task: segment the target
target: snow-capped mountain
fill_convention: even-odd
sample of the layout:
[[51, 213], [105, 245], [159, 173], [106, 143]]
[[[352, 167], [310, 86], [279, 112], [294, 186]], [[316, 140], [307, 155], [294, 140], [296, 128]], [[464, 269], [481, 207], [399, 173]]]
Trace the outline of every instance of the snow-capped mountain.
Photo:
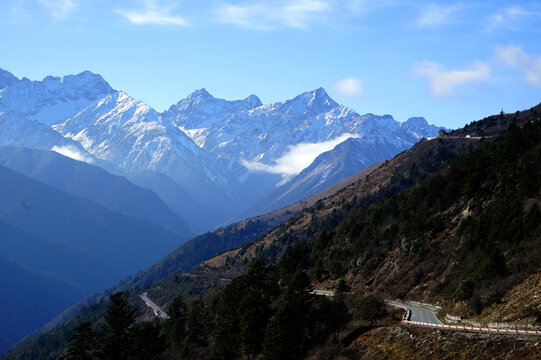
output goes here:
[[400, 124], [401, 128], [402, 128], [409, 133], [416, 137], [417, 139], [433, 137], [436, 136], [439, 129], [444, 129], [441, 127], [437, 127], [433, 125], [429, 125], [425, 118], [421, 117], [411, 117], [407, 121]]
[[19, 81], [14, 75], [9, 72], [2, 69], [0, 69], [0, 90], [4, 90], [7, 86], [11, 86], [15, 84]]
[[206, 128], [215, 123], [224, 120], [232, 115], [242, 111], [248, 111], [262, 105], [260, 99], [254, 95], [249, 95], [246, 99], [242, 100], [229, 101], [213, 97], [205, 88], [195, 91], [186, 98], [181, 100], [176, 104], [172, 106], [165, 112], [165, 116], [170, 119], [176, 124], [181, 126], [185, 129], [190, 130]]
[[[389, 115], [381, 116], [371, 114], [361, 115], [350, 109], [333, 101], [322, 87], [313, 91], [304, 93], [283, 103], [278, 102], [259, 106], [249, 110], [243, 108], [223, 118], [213, 117], [202, 123], [210, 124], [206, 129], [198, 125], [197, 129], [191, 128], [191, 123], [182, 119], [190, 119], [189, 114], [180, 114], [182, 109], [178, 109], [176, 119], [181, 127], [203, 148], [217, 155], [221, 158], [241, 160], [247, 163], [271, 165], [292, 148], [290, 147], [300, 144], [317, 144], [342, 137], [361, 136], [375, 134], [401, 148], [408, 147], [424, 136], [434, 136], [439, 127], [429, 126], [421, 117], [417, 122], [411, 119], [403, 126]], [[206, 99], [210, 96], [206, 93], [200, 97]], [[193, 101], [195, 92], [190, 97]]]
[[77, 75], [71, 75], [60, 77], [49, 76], [40, 81], [31, 81], [26, 78], [19, 80], [8, 72], [1, 70], [0, 75], [0, 112], [11, 112], [30, 120], [36, 120], [47, 125], [57, 124], [74, 115], [85, 108], [93, 102], [106, 96], [114, 91], [102, 77], [89, 71], [83, 72]]
[[73, 117], [60, 124], [54, 125], [53, 129], [65, 137], [80, 143], [93, 156], [105, 162], [110, 166], [125, 173], [152, 171], [165, 174], [171, 178], [190, 194], [197, 194], [202, 204], [209, 206], [214, 205], [221, 209], [221, 203], [228, 203], [236, 209], [234, 198], [228, 192], [228, 179], [215, 156], [198, 147], [185, 133], [146, 104], [132, 98], [123, 92], [115, 92], [94, 103]]
[[[0, 145], [12, 145], [43, 149], [64, 149], [64, 154], [94, 163], [118, 174], [123, 175], [155, 191], [178, 214], [183, 213], [181, 199], [212, 219], [209, 229], [248, 209], [267, 196], [277, 196], [285, 202], [310, 194], [374, 163], [388, 158], [410, 147], [422, 137], [435, 136], [439, 128], [429, 124], [422, 118], [412, 118], [401, 124], [388, 115], [359, 114], [353, 110], [337, 103], [321, 88], [307, 92], [287, 101], [263, 104], [257, 96], [251, 95], [242, 100], [231, 101], [215, 98], [204, 89], [197, 90], [162, 113], [120, 91], [113, 90], [101, 76], [88, 72], [61, 77], [48, 77], [41, 81], [20, 80], [8, 72], [0, 69]], [[184, 196], [169, 196], [177, 186]]]
[[[305, 93], [283, 103], [278, 102], [259, 106], [247, 111], [239, 111], [221, 120], [217, 119], [214, 123], [197, 134], [197, 143], [208, 151], [215, 153], [222, 158], [231, 159], [242, 159], [248, 161], [271, 161], [277, 158], [286, 151], [288, 145], [306, 142], [311, 142], [315, 139], [326, 139], [334, 135], [332, 128], [320, 126], [320, 122], [326, 123], [326, 119], [322, 119], [320, 115], [332, 110], [338, 106], [327, 94], [322, 88]], [[180, 122], [179, 125], [190, 131], [189, 124]], [[332, 114], [333, 119], [341, 114]]]
[[[241, 185], [236, 189], [240, 199], [249, 198], [253, 201], [238, 219], [276, 209], [310, 196], [374, 163], [388, 159], [416, 143], [420, 138], [435, 136], [440, 128], [429, 124], [421, 117], [411, 118], [402, 124], [389, 115], [380, 116], [372, 114], [360, 115], [353, 110], [335, 102], [322, 87], [302, 94], [290, 100], [257, 106], [251, 108], [244, 102], [230, 102], [214, 98], [205, 91], [195, 92], [178, 104], [198, 104], [198, 121], [193, 124], [189, 105], [175, 108], [174, 122], [190, 136], [199, 146], [225, 160]], [[206, 103], [212, 110], [211, 114], [220, 113], [224, 116], [212, 115], [204, 119], [200, 116]], [[247, 191], [258, 186], [260, 193], [248, 196]], [[268, 178], [279, 173], [280, 178]], [[171, 116], [171, 110], [165, 115]]]

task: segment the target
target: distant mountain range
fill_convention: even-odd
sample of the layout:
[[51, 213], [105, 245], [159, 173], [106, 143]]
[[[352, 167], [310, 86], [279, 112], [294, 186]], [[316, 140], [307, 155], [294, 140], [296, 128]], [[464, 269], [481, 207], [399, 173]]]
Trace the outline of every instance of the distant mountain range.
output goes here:
[[215, 98], [204, 89], [198, 90], [161, 113], [121, 91], [116, 91], [99, 75], [86, 71], [80, 74], [61, 77], [47, 77], [41, 81], [20, 80], [5, 70], [0, 70], [0, 145], [20, 146], [43, 150], [53, 150], [70, 157], [94, 164], [152, 190], [198, 234], [237, 219], [276, 209], [310, 196], [373, 163], [387, 159], [410, 147], [421, 138], [435, 136], [440, 128], [427, 123], [423, 118], [413, 118], [403, 123], [396, 122], [390, 115], [380, 116], [370, 114], [360, 115], [351, 109], [337, 103], [321, 88], [307, 92], [284, 102], [263, 104], [257, 96], [251, 95], [243, 100], [229, 101]]

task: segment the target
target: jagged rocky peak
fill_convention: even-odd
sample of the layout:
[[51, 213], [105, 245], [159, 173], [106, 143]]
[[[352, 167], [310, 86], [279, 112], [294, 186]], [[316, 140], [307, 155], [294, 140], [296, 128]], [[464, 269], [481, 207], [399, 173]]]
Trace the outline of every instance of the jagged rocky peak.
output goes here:
[[30, 120], [35, 120], [48, 125], [58, 124], [75, 115], [95, 101], [115, 92], [107, 82], [100, 75], [87, 71], [74, 75], [69, 75], [61, 77], [47, 76], [41, 81], [24, 78], [19, 81], [6, 72], [2, 72], [3, 78], [7, 78], [11, 85], [4, 88], [0, 95], [0, 108], [17, 114]]
[[263, 105], [261, 101], [256, 95], [252, 94], [253, 95], [249, 95], [246, 99], [245, 97], [244, 102], [248, 103], [251, 107], [251, 108], [255, 108], [259, 107]]
[[[160, 114], [141, 101], [133, 98], [123, 91], [119, 91], [108, 95], [94, 102], [76, 115], [62, 123], [53, 126], [53, 129], [65, 136], [70, 137], [85, 129], [91, 128], [93, 132], [93, 136], [109, 136], [119, 129], [118, 127], [123, 126], [130, 122], [133, 124], [155, 121]], [[105, 132], [101, 135], [97, 129]]]
[[[103, 115], [106, 114], [110, 117], [114, 117], [118, 119], [123, 118], [126, 122], [130, 119], [137, 119], [141, 121], [147, 120], [152, 121], [160, 114], [143, 102], [130, 96], [126, 93], [122, 91], [119, 91], [108, 95], [99, 101], [94, 103], [85, 110], [85, 112], [94, 112], [97, 114], [97, 118], [102, 120], [104, 119]], [[149, 117], [149, 119], [145, 119], [145, 115]]]
[[337, 104], [328, 94], [324, 88], [320, 87], [312, 92], [310, 101], [308, 105], [317, 104], [323, 104], [327, 105], [332, 108], [338, 106], [338, 102]]
[[60, 77], [48, 76], [44, 78], [42, 82], [45, 87], [65, 87], [71, 89], [77, 89], [81, 95], [90, 100], [96, 99], [96, 95], [102, 95], [109, 94], [115, 91], [103, 78], [101, 75], [93, 73], [90, 71], [84, 71], [75, 75], [68, 75]]
[[418, 138], [429, 137], [433, 137], [436, 132], [441, 129], [445, 129], [444, 127], [440, 127], [433, 125], [429, 124], [424, 117], [411, 117], [405, 122], [400, 125], [405, 130], [409, 132]]
[[20, 80], [11, 73], [5, 70], [0, 68], [0, 90], [5, 88], [6, 86], [10, 86], [20, 81]]
[[201, 88], [203, 89], [196, 90], [190, 94], [187, 98], [187, 99], [204, 98], [214, 98], [205, 88]]
[[231, 101], [214, 97], [204, 88], [193, 92], [188, 96], [169, 108], [164, 115], [178, 125], [186, 129], [192, 129], [205, 128], [234, 114], [244, 111], [248, 111], [253, 109], [262, 105], [260, 100], [256, 95], [251, 95], [242, 100], [235, 100]]
[[204, 88], [192, 92], [187, 98], [181, 100], [175, 105], [171, 106], [170, 110], [176, 108], [178, 109], [187, 102], [193, 103], [194, 101], [199, 104], [203, 101], [207, 103], [237, 104], [244, 109], [250, 109], [261, 106], [262, 104], [261, 100], [255, 95], [251, 95], [242, 100], [236, 100], [228, 101], [230, 100], [220, 99], [215, 97], [211, 94]]
[[312, 93], [312, 98], [321, 101], [323, 101], [336, 104], [333, 99], [332, 100], [326, 91], [323, 87], [319, 87], [321, 88], [315, 89]]
[[320, 87], [320, 88], [300, 94], [294, 98], [285, 102], [284, 106], [297, 115], [301, 113], [312, 114], [326, 112], [338, 106], [339, 106], [327, 93], [324, 88]]
[[406, 122], [406, 124], [410, 126], [419, 127], [419, 128], [428, 126], [428, 123], [424, 117], [410, 117]]
[[362, 116], [362, 128], [367, 131], [373, 131], [385, 128], [394, 130], [398, 128], [399, 124], [392, 116], [387, 114], [383, 115], [377, 115], [370, 113], [368, 113]]

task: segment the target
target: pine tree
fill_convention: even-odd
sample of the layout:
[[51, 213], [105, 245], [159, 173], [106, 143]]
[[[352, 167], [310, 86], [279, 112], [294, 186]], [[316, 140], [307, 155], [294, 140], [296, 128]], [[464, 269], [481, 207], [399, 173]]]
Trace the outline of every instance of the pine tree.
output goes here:
[[379, 298], [371, 294], [362, 299], [357, 306], [355, 310], [355, 317], [360, 320], [368, 321], [374, 323], [378, 320], [384, 317], [387, 313], [385, 303]]
[[167, 347], [167, 343], [164, 338], [160, 334], [160, 327], [150, 322], [144, 322], [131, 328], [129, 332], [129, 339], [131, 344], [129, 358], [131, 360], [152, 360], [159, 359], [161, 354]]
[[279, 294], [279, 290], [275, 276], [276, 269], [272, 267], [265, 267], [264, 261], [256, 261], [250, 268], [247, 273], [237, 278], [225, 288], [219, 299], [216, 319], [215, 340], [212, 352], [213, 359], [236, 359], [242, 356], [253, 357], [261, 352], [266, 327], [272, 314], [271, 305], [273, 301]]
[[238, 307], [242, 289], [237, 286], [240, 281], [235, 281], [224, 289], [224, 291], [220, 296], [218, 303], [218, 310], [216, 316], [216, 327], [214, 333], [216, 339], [212, 351], [212, 359], [234, 359], [239, 357], [241, 348], [239, 335], [240, 331], [240, 321], [238, 313]]
[[341, 278], [338, 283], [336, 290], [338, 295], [343, 295], [349, 292], [351, 289], [347, 284], [343, 278]]
[[180, 352], [180, 358], [190, 358], [187, 357], [194, 346], [207, 346], [208, 332], [206, 324], [208, 318], [205, 306], [202, 300], [195, 300], [190, 303], [187, 310], [186, 327], [186, 336], [184, 340], [183, 346]]
[[182, 345], [186, 336], [186, 326], [187, 308], [183, 296], [179, 296], [174, 299], [168, 310], [169, 318], [165, 324], [165, 330], [168, 335], [170, 341], [178, 345]]
[[241, 314], [240, 317], [240, 341], [243, 355], [249, 356], [253, 356], [261, 352], [265, 331], [266, 325], [268, 322], [271, 314], [270, 305], [265, 299], [262, 293], [257, 288], [252, 286], [245, 292], [239, 305]]
[[135, 308], [130, 305], [127, 300], [128, 294], [124, 292], [118, 292], [110, 295], [110, 304], [104, 316], [106, 323], [102, 328], [102, 337], [103, 347], [99, 358], [110, 360], [126, 359], [129, 357], [131, 341], [129, 329], [134, 323], [137, 312]]
[[94, 355], [96, 348], [96, 334], [90, 322], [84, 322], [76, 327], [73, 334], [69, 339], [69, 347], [65, 356], [62, 357], [62, 360], [90, 360], [94, 359]]
[[267, 329], [263, 346], [263, 355], [265, 360], [278, 360], [297, 359], [302, 358], [310, 341], [309, 335], [311, 326], [314, 321], [313, 317], [314, 305], [314, 296], [309, 293], [309, 289], [310, 281], [305, 272], [297, 271], [289, 284], [274, 316], [271, 320]]

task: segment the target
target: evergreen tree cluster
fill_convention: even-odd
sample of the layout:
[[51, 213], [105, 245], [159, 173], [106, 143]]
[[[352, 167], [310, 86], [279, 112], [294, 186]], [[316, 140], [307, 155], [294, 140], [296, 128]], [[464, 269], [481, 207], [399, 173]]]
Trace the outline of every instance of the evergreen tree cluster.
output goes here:
[[75, 329], [69, 341], [69, 346], [62, 360], [125, 359], [129, 360], [173, 358], [190, 359], [199, 358], [228, 359], [255, 358], [261, 356], [265, 359], [300, 359], [312, 346], [325, 342], [331, 334], [337, 331], [349, 321], [348, 309], [341, 299], [330, 300], [323, 296], [317, 296], [310, 293], [310, 279], [304, 271], [296, 271], [286, 285], [279, 285], [278, 267], [265, 265], [259, 260], [253, 264], [247, 273], [233, 280], [221, 293], [211, 300], [205, 302], [200, 299], [185, 301], [181, 295], [173, 301], [168, 310], [169, 318], [164, 322], [151, 322], [135, 323], [137, 312], [128, 302], [126, 293], [120, 292], [110, 295], [110, 303], [105, 312], [103, 323], [95, 324], [84, 322]]
[[295, 272], [286, 286], [280, 287], [278, 283], [278, 270], [275, 266], [267, 267], [260, 261], [254, 263], [248, 272], [234, 280], [219, 297], [216, 319], [215, 342], [212, 351], [212, 359], [229, 359], [252, 358], [262, 354], [263, 359], [299, 359], [314, 345], [325, 341], [329, 335], [341, 328], [349, 319], [347, 306], [340, 300], [329, 300], [325, 297], [310, 295], [310, 279], [306, 273], [299, 270]]
[[99, 325], [96, 330], [90, 322], [84, 322], [75, 328], [73, 335], [69, 339], [69, 347], [61, 359], [66, 360], [91, 360], [95, 359], [112, 360], [124, 359], [129, 360], [145, 360], [159, 359], [159, 355], [166, 349], [167, 343], [160, 334], [160, 327], [150, 322], [135, 324], [137, 310], [127, 302], [128, 293], [118, 292], [110, 295], [110, 303], [106, 310], [104, 317], [104, 323]]

